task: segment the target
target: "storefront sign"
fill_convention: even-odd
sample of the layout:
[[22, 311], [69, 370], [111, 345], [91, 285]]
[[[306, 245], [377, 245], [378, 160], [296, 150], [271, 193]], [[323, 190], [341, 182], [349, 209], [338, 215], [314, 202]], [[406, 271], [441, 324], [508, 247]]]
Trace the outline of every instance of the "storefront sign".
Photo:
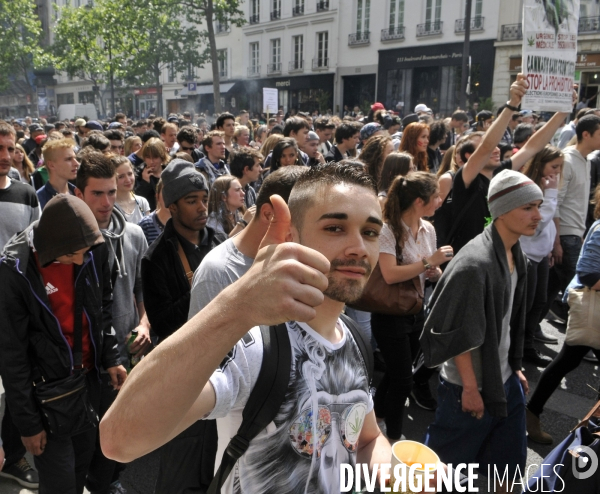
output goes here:
[[397, 58], [397, 63], [411, 62], [424, 61], [432, 61], [452, 59], [458, 59], [462, 58], [462, 53], [458, 52], [453, 52], [451, 53], [445, 53], [429, 55], [414, 56], [400, 57]]
[[281, 81], [276, 82], [276, 86], [279, 87], [287, 87], [291, 86], [291, 81], [288, 79], [289, 80]]
[[523, 23], [523, 71], [527, 78], [530, 87], [521, 104], [523, 108], [534, 110], [571, 112], [572, 108], [572, 97], [577, 54], [577, 39], [579, 15], [579, 0], [571, 0], [571, 2], [559, 2], [558, 7], [552, 2], [539, 2], [535, 0], [524, 0]]
[[158, 94], [158, 91], [156, 87], [151, 87], [153, 88], [135, 89], [134, 90], [134, 95], [139, 95], [154, 94]]
[[272, 114], [277, 113], [278, 109], [278, 89], [274, 88], [268, 88], [264, 87], [263, 90], [263, 113], [268, 113]]

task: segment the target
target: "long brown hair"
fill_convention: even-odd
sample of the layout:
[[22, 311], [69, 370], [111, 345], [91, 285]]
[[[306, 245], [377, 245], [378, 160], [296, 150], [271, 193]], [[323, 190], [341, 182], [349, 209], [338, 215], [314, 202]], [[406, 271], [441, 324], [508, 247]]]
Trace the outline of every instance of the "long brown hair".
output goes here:
[[363, 147], [359, 159], [366, 164], [366, 169], [377, 185], [379, 182], [383, 165], [383, 155], [388, 144], [392, 141], [391, 137], [384, 135], [377, 135], [369, 138], [365, 143]]
[[399, 151], [403, 151], [407, 152], [413, 156], [415, 165], [419, 171], [429, 171], [428, 164], [428, 158], [427, 151], [419, 152], [417, 148], [417, 141], [422, 132], [426, 130], [429, 131], [429, 126], [424, 123], [416, 122], [408, 125], [404, 130], [402, 135], [402, 139], [400, 144]]
[[217, 221], [221, 223], [225, 232], [229, 234], [235, 226], [236, 221], [235, 213], [229, 211], [225, 201], [232, 182], [239, 179], [232, 175], [222, 175], [215, 180], [210, 190], [208, 200], [208, 215], [215, 213]]
[[[547, 145], [530, 160], [524, 165], [523, 173], [539, 186], [543, 189], [543, 172], [547, 163], [559, 158], [563, 158], [563, 153], [559, 148], [549, 145]], [[564, 164], [564, 160], [559, 172], [562, 178]]]
[[22, 168], [23, 170], [23, 178], [28, 182], [30, 182], [30, 178], [31, 174], [35, 171], [35, 167], [31, 161], [28, 157], [27, 153], [21, 144], [16, 144], [16, 148], [20, 150], [24, 156]]
[[458, 166], [455, 161], [454, 156], [456, 146], [452, 145], [445, 152], [436, 175], [438, 178], [449, 171], [457, 172]]
[[381, 175], [378, 184], [378, 192], [387, 192], [395, 178], [400, 175], [404, 176], [408, 175], [411, 170], [411, 166], [413, 162], [413, 158], [410, 154], [403, 152], [392, 152], [386, 157], [381, 171]]
[[596, 220], [600, 219], [600, 183], [596, 188], [595, 190], [593, 204], [595, 204], [594, 213], [594, 217]]
[[399, 176], [394, 179], [388, 193], [387, 201], [384, 208], [383, 215], [385, 221], [393, 232], [397, 242], [397, 257], [401, 262], [402, 256], [402, 252], [406, 238], [406, 231], [402, 224], [402, 217], [413, 205], [418, 198], [421, 198], [425, 204], [429, 203], [432, 196], [439, 190], [438, 181], [436, 176], [427, 172], [417, 171], [404, 176]]
[[147, 157], [160, 158], [162, 162], [163, 167], [167, 165], [171, 159], [164, 144], [162, 140], [158, 138], [150, 138], [143, 146], [141, 151], [141, 155], [144, 160]]

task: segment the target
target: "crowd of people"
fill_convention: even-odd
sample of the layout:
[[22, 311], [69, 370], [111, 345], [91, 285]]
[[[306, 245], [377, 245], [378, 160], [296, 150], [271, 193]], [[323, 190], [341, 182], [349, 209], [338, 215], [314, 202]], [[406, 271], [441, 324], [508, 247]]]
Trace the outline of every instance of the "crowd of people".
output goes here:
[[[510, 88], [510, 99], [496, 113], [458, 111], [437, 121], [424, 103], [401, 119], [376, 102], [367, 116], [348, 111], [343, 118], [296, 113], [285, 120], [283, 112], [264, 122], [250, 120], [248, 112], [219, 114], [213, 123], [184, 114], [133, 121], [118, 113], [111, 123], [80, 118], [67, 122], [0, 121], [0, 373], [7, 397], [1, 431], [0, 474], [41, 493], [114, 494], [127, 492], [119, 479], [129, 461], [161, 448], [156, 493], [206, 492], [223, 457], [239, 448], [234, 468], [217, 478], [227, 492], [338, 492], [341, 463], [389, 464], [392, 444], [404, 438], [406, 400], [435, 413], [423, 441], [446, 463], [476, 463], [524, 471], [527, 439], [549, 445], [553, 440], [539, 421], [544, 405], [563, 377], [584, 359], [600, 357], [600, 346], [565, 344], [554, 361], [537, 350], [533, 342], [557, 343], [539, 327], [545, 316], [566, 325], [569, 290], [585, 287], [600, 290], [600, 110], [582, 108], [574, 115], [557, 112], [546, 121], [519, 106], [528, 84], [521, 74]], [[263, 357], [284, 333], [284, 388], [269, 423], [246, 440], [242, 433], [257, 401], [268, 365]], [[356, 308], [375, 268], [389, 287], [411, 282], [423, 307], [411, 315]], [[530, 401], [523, 360], [545, 369]], [[370, 361], [384, 374], [372, 392]], [[218, 440], [234, 440], [224, 456]], [[25, 451], [34, 456], [35, 469], [26, 461]], [[437, 401], [430, 389], [436, 375]], [[495, 492], [512, 492], [506, 483]]]

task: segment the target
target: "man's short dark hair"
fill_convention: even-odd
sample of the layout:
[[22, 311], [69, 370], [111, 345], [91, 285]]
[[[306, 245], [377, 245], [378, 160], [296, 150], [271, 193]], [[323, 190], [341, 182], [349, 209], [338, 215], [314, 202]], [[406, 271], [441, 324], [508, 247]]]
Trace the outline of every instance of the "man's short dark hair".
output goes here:
[[299, 177], [289, 197], [288, 206], [291, 214], [292, 224], [301, 230], [306, 211], [311, 208], [319, 194], [316, 194], [316, 189], [323, 186], [334, 186], [340, 184], [356, 185], [369, 189], [375, 198], [377, 194], [377, 187], [371, 175], [365, 171], [364, 164], [360, 161], [347, 159], [336, 163], [330, 163], [319, 165], [309, 168], [307, 172]]
[[600, 126], [600, 117], [594, 114], [595, 115], [587, 115], [578, 120], [576, 127], [577, 141], [580, 142], [583, 140], [583, 133], [588, 132], [591, 137]]
[[514, 121], [519, 120], [517, 119], [521, 118], [521, 115], [517, 112], [512, 115], [511, 120]]
[[283, 135], [283, 127], [280, 125], [274, 125], [270, 131], [270, 135], [276, 134]]
[[152, 122], [152, 127], [154, 130], [160, 134], [163, 127], [167, 122], [163, 117], [157, 117], [159, 118], [155, 118]]
[[107, 150], [110, 146], [110, 142], [102, 133], [98, 132], [91, 132], [86, 139], [83, 140], [81, 148], [92, 147], [97, 150], [101, 152]]
[[83, 194], [87, 185], [89, 178], [105, 179], [109, 179], [116, 176], [116, 170], [109, 157], [99, 152], [90, 152], [84, 154], [81, 159], [81, 162], [77, 172], [76, 182], [76, 186]]
[[434, 144], [446, 138], [449, 132], [448, 126], [444, 122], [443, 120], [438, 120], [433, 122], [430, 126], [430, 130], [429, 143]]
[[155, 130], [151, 129], [146, 131], [141, 135], [142, 144], [143, 143], [145, 143], [152, 138], [160, 138], [160, 133]]
[[196, 144], [197, 140], [197, 136], [196, 131], [193, 127], [189, 126], [183, 126], [177, 134], [177, 142], [181, 143], [183, 142], [187, 142], [191, 144]]
[[242, 178], [245, 168], [251, 169], [255, 163], [255, 159], [263, 160], [263, 157], [259, 151], [251, 148], [242, 148], [234, 151], [230, 156], [229, 168], [232, 175], [238, 178]]
[[217, 129], [222, 128], [226, 120], [230, 119], [234, 121], [235, 123], [235, 118], [233, 114], [229, 113], [223, 113], [217, 118], [216, 123], [216, 127]]
[[513, 142], [516, 144], [524, 143], [533, 135], [534, 131], [534, 125], [527, 123], [522, 123], [517, 125], [514, 132], [513, 138]]
[[305, 129], [310, 130], [310, 126], [306, 120], [300, 117], [290, 117], [285, 121], [285, 125], [283, 129], [283, 134], [286, 138], [290, 136], [291, 132], [298, 133], [301, 129]]
[[104, 135], [107, 139], [112, 140], [117, 140], [124, 141], [124, 134], [120, 131], [115, 129], [111, 129], [111, 130], [104, 131]]
[[117, 113], [114, 118], [114, 122], [118, 122], [121, 119], [126, 119], [126, 115], [123, 113]]
[[468, 122], [469, 120], [467, 113], [461, 110], [457, 110], [452, 114], [451, 119], [457, 121]]
[[270, 197], [275, 194], [281, 196], [287, 204], [291, 191], [298, 179], [310, 169], [304, 166], [292, 165], [280, 168], [267, 176], [263, 182], [257, 196], [255, 204], [256, 206], [256, 213], [254, 218], [259, 218], [261, 207], [265, 204], [271, 204]]
[[335, 132], [335, 137], [336, 143], [341, 143], [343, 140], [352, 138], [356, 134], [360, 132], [360, 125], [355, 122], [344, 122], [338, 126]]
[[587, 108], [582, 108], [576, 113], [575, 120], [578, 120], [585, 116], [590, 114], [594, 114], [595, 111], [596, 110], [585, 107]]
[[313, 127], [314, 125], [315, 130], [321, 130], [332, 129], [332, 131], [336, 127], [332, 120], [326, 117], [318, 117], [318, 118], [314, 120]]

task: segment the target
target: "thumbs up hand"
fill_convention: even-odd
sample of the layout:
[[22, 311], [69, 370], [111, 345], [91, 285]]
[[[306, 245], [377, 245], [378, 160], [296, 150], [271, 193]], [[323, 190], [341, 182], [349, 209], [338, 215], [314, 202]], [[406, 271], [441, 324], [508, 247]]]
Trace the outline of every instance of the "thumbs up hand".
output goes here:
[[293, 320], [300, 321], [311, 321], [316, 315], [315, 308], [323, 302], [324, 298], [323, 292], [328, 286], [327, 274], [330, 268], [330, 264], [326, 257], [314, 250], [296, 243], [285, 241], [291, 225], [290, 213], [286, 203], [280, 196], [275, 195], [270, 198], [275, 214], [263, 239], [253, 265], [250, 269], [239, 281], [239, 299], [243, 306], [243, 315], [254, 325], [271, 325]]

